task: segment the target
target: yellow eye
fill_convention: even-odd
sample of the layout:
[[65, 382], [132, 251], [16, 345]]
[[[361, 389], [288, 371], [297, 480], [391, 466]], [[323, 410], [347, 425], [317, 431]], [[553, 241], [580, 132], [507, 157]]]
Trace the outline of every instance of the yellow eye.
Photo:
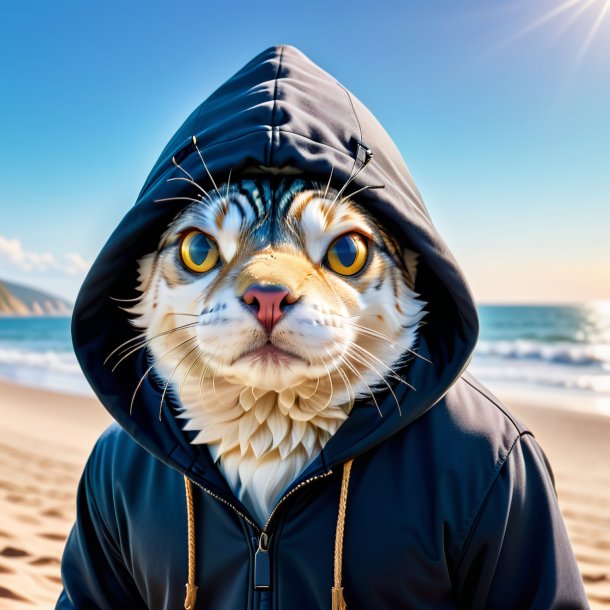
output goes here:
[[326, 255], [328, 266], [334, 271], [339, 274], [347, 276], [355, 275], [362, 269], [367, 261], [368, 255], [368, 249], [366, 241], [364, 237], [358, 233], [349, 233], [341, 236], [334, 241], [329, 248]]
[[219, 256], [219, 251], [216, 242], [210, 237], [198, 230], [192, 230], [185, 234], [180, 243], [180, 257], [183, 264], [188, 270], [199, 273], [204, 273], [211, 270], [217, 263]]

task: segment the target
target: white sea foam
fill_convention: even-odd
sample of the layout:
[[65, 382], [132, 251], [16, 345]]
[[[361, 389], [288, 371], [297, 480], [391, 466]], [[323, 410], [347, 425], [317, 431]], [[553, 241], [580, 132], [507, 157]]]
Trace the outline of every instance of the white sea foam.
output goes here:
[[48, 350], [42, 351], [29, 350], [18, 348], [0, 348], [0, 377], [23, 384], [53, 390], [81, 394], [91, 394], [91, 390], [82, 372], [73, 352]]
[[33, 367], [42, 367], [54, 371], [63, 373], [81, 375], [82, 373], [75, 356], [72, 352], [61, 352], [49, 350], [43, 351], [32, 351], [21, 349], [6, 349], [0, 348], [0, 365], [24, 366]]
[[563, 342], [551, 343], [521, 339], [513, 340], [488, 341], [482, 340], [477, 343], [475, 353], [480, 356], [493, 356], [515, 360], [537, 360], [551, 363], [585, 365], [597, 365], [610, 371], [610, 345], [604, 344], [582, 344]]
[[508, 357], [485, 354], [475, 354], [470, 366], [470, 370], [483, 381], [490, 382], [497, 381], [501, 382], [522, 383], [544, 387], [561, 388], [605, 395], [610, 396], [610, 369], [607, 364], [601, 364], [597, 360], [571, 359], [559, 360], [555, 359]]

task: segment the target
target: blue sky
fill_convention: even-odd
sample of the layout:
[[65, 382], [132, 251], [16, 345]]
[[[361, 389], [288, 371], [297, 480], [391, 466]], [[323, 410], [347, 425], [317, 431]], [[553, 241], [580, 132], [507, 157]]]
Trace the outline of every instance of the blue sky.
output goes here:
[[0, 117], [0, 278], [18, 280], [74, 299], [86, 269], [124, 213], [128, 210], [164, 144], [193, 108], [253, 56], [272, 44], [292, 43], [336, 77], [370, 108], [398, 144], [437, 226], [463, 268], [479, 302], [559, 302], [610, 298], [610, 0], [497, 0], [364, 2], [359, 0], [209, 3], [200, 2], [3, 2], [0, 11]]

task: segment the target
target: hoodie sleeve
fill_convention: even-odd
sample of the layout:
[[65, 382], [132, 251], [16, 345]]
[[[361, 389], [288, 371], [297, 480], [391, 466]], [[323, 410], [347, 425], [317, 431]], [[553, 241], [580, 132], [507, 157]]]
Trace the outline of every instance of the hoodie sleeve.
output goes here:
[[86, 465], [77, 490], [77, 510], [76, 521], [67, 540], [62, 557], [61, 570], [64, 587], [57, 602], [56, 610], [115, 610], [119, 608], [145, 609], [146, 605], [139, 594], [122, 558], [119, 548], [106, 523], [111, 523], [111, 516], [106, 522], [93, 493], [97, 459], [101, 443], [98, 441]]
[[557, 500], [552, 471], [545, 455], [535, 438], [528, 433], [517, 439], [478, 511], [464, 545], [455, 575], [456, 602], [459, 608], [496, 610], [522, 608], [532, 610], [572, 610], [589, 608], [580, 573], [567, 534]]

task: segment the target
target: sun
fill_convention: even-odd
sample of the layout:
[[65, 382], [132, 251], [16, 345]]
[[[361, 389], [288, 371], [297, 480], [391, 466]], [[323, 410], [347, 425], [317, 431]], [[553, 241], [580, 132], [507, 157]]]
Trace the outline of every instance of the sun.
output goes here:
[[564, 0], [513, 35], [507, 42], [512, 42], [547, 24], [552, 21], [559, 24], [559, 28], [556, 32], [556, 36], [562, 35], [584, 12], [593, 15], [593, 21], [579, 49], [575, 59], [577, 64], [583, 59], [605, 20], [610, 13], [610, 0]]

